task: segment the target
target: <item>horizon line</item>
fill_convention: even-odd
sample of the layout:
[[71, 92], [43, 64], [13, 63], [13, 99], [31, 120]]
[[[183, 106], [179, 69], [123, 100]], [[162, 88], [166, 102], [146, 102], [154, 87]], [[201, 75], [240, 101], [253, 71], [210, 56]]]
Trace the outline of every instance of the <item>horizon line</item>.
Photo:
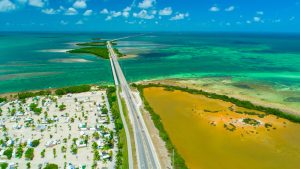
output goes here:
[[87, 30], [83, 31], [84, 30], [73, 31], [75, 30], [57, 30], [59, 31], [53, 30], [46, 30], [42, 31], [38, 30], [0, 30], [0, 33], [209, 33], [207, 34], [216, 33], [227, 33], [246, 34], [299, 34], [300, 36], [300, 32], [273, 32], [255, 31], [179, 31], [175, 30], [167, 31], [134, 31], [136, 30], [128, 31], [110, 31], [104, 30], [106, 31]]

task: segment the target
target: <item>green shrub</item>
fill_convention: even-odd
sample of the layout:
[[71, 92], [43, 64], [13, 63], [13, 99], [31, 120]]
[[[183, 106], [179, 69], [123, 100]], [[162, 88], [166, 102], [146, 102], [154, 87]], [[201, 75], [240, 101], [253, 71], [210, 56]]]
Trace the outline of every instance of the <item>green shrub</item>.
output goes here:
[[37, 147], [40, 143], [40, 141], [38, 140], [33, 140], [32, 143], [32, 147]]
[[45, 149], [43, 149], [41, 153], [40, 153], [42, 158], [46, 157], [45, 156]]
[[3, 155], [4, 155], [9, 159], [13, 158], [12, 157], [13, 148], [9, 147], [11, 148], [7, 148], [4, 152]]
[[3, 169], [7, 169], [8, 165], [8, 163], [4, 162], [2, 163], [0, 163], [0, 168]]
[[29, 107], [31, 108], [29, 109], [35, 113], [33, 114], [40, 115], [42, 111], [42, 108], [38, 108], [38, 105], [34, 103], [31, 103]]
[[29, 160], [33, 160], [34, 156], [34, 149], [32, 148], [28, 148], [25, 153], [25, 158]]
[[62, 104], [59, 106], [59, 109], [60, 111], [64, 111], [66, 109], [66, 105]]
[[23, 154], [24, 150], [23, 152], [23, 147], [21, 146], [20, 145], [17, 149], [16, 153], [16, 157], [19, 158], [21, 158]]
[[5, 98], [1, 98], [0, 96], [0, 103], [5, 102], [8, 100]]
[[259, 125], [260, 123], [260, 122], [254, 119], [249, 118], [245, 118], [244, 120], [243, 118], [243, 122], [250, 125], [255, 126]]
[[58, 169], [58, 165], [56, 164], [48, 164], [43, 168], [46, 169]]

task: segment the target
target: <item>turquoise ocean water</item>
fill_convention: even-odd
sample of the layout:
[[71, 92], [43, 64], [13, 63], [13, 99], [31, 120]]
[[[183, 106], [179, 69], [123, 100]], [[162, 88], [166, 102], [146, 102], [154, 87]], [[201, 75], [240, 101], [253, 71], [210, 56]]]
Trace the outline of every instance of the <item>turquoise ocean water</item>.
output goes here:
[[[132, 82], [142, 80], [152, 79], [179, 78], [222, 77], [229, 77], [236, 81], [267, 84], [280, 88], [286, 88], [292, 90], [299, 90], [300, 86], [300, 35], [294, 34], [249, 34], [227, 33], [150, 33], [145, 35], [122, 40], [118, 44], [119, 49], [130, 56], [135, 55], [136, 57], [125, 59], [121, 59], [120, 63], [128, 80]], [[82, 84], [112, 84], [113, 81], [109, 61], [86, 54], [71, 54], [63, 52], [63, 50], [76, 48], [75, 43], [89, 41], [95, 38], [111, 39], [131, 35], [135, 35], [137, 33], [0, 33], [0, 93], [59, 87]]]

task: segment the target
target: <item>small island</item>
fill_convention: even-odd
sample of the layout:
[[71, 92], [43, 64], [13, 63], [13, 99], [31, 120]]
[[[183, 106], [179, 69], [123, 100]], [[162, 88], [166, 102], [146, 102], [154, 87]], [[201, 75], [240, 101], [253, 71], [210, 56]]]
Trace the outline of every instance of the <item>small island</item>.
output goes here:
[[[79, 43], [75, 44], [78, 46], [82, 46], [82, 48], [74, 49], [67, 51], [69, 53], [88, 54], [92, 54], [95, 55], [104, 59], [109, 59], [109, 52], [106, 46], [107, 45], [107, 41], [98, 41], [96, 42], [91, 42]], [[116, 48], [114, 48], [115, 53], [119, 56], [117, 57], [122, 57], [127, 56], [123, 54]], [[116, 42], [112, 42], [110, 43], [114, 46], [118, 44]]]

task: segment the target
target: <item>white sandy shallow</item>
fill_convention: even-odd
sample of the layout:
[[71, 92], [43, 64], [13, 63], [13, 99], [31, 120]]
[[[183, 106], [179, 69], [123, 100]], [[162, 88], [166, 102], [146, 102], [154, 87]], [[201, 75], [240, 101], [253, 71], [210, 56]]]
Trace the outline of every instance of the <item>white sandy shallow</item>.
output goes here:
[[85, 59], [79, 58], [65, 58], [63, 59], [50, 59], [49, 62], [62, 63], [84, 63], [93, 62], [93, 61]]
[[45, 52], [58, 53], [64, 53], [72, 49], [47, 49], [45, 50], [39, 50], [39, 52]]

